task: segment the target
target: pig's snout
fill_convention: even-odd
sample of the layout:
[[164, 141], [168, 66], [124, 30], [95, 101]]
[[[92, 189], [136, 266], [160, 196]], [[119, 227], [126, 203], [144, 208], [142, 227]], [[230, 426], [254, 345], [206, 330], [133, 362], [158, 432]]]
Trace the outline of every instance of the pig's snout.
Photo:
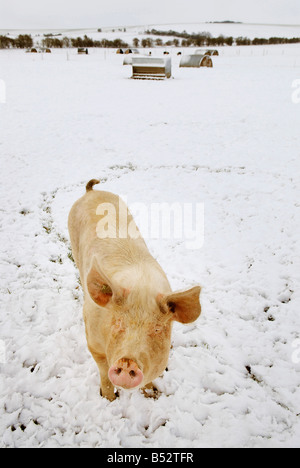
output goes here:
[[108, 374], [109, 378], [113, 384], [113, 385], [127, 389], [135, 388], [140, 385], [143, 379], [143, 374], [136, 363], [132, 359], [122, 358], [113, 364], [110, 368]]

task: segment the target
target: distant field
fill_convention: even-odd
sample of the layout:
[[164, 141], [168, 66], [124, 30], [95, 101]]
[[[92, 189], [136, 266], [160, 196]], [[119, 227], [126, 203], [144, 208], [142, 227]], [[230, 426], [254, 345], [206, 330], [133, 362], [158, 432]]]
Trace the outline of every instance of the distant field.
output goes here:
[[[45, 33], [61, 34], [68, 37], [74, 37], [87, 35], [92, 38], [101, 40], [104, 37], [109, 39], [119, 37], [121, 33], [123, 41], [131, 42], [133, 38], [143, 36], [143, 32], [148, 29], [171, 30], [181, 32], [185, 30], [189, 33], [208, 32], [215, 36], [222, 34], [226, 36], [231, 36], [236, 37], [243, 36], [251, 38], [260, 37], [268, 38], [274, 36], [291, 38], [292, 37], [300, 37], [300, 25], [279, 25], [263, 24], [211, 23], [194, 23], [182, 24], [148, 24], [137, 26], [127, 26], [105, 27], [101, 29], [101, 23], [98, 28], [80, 29], [62, 29], [40, 30], [0, 30], [0, 34], [4, 34], [8, 33], [13, 36], [24, 33], [32, 34], [35, 37], [41, 36]], [[96, 31], [100, 27], [102, 32]]]

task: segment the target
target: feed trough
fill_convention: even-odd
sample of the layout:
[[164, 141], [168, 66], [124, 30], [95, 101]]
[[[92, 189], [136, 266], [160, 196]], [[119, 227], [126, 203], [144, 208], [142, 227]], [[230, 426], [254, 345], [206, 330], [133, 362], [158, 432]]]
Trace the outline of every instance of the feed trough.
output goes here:
[[160, 80], [172, 77], [171, 76], [171, 58], [167, 57], [162, 58], [152, 57], [132, 57], [132, 78], [137, 79], [153, 79]]

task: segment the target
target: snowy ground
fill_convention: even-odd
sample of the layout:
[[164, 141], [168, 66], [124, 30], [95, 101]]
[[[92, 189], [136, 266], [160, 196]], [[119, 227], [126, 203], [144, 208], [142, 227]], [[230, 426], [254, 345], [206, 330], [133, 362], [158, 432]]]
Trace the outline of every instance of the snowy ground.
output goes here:
[[[93, 447], [300, 447], [299, 280], [299, 192], [300, 105], [292, 101], [293, 81], [300, 78], [300, 46], [275, 47], [223, 49], [212, 69], [178, 69], [178, 57], [173, 53], [173, 79], [161, 82], [130, 80], [130, 67], [122, 67], [122, 58], [111, 51], [94, 50], [87, 56], [77, 56], [75, 51], [55, 51], [50, 55], [33, 55], [18, 51], [0, 51], [0, 78], [6, 82], [6, 104], [0, 104], [0, 153], [1, 157], [0, 224], [1, 303], [0, 318], [0, 446], [5, 447], [45, 447], [68, 446]], [[166, 271], [174, 289], [186, 287], [198, 282], [203, 286], [202, 300], [203, 314], [195, 325], [174, 327], [168, 370], [156, 382], [162, 394], [158, 400], [146, 399], [138, 392], [131, 394], [121, 393], [120, 398], [111, 403], [99, 397], [98, 369], [87, 350], [82, 317], [82, 293], [78, 281], [78, 274], [70, 258], [66, 217], [72, 204], [83, 193], [85, 182], [94, 177], [102, 178], [102, 188], [128, 196], [129, 203], [176, 202], [205, 203], [205, 236], [203, 248], [196, 250], [187, 249], [184, 241], [147, 239], [150, 249]]]

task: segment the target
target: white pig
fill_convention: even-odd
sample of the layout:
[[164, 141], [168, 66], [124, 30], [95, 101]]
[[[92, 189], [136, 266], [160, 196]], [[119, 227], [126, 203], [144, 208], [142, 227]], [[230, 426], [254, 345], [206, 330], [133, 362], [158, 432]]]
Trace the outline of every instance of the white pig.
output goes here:
[[188, 323], [195, 321], [202, 311], [199, 299], [201, 288], [197, 286], [182, 292], [172, 292], [167, 278], [163, 270], [150, 253], [126, 205], [117, 195], [104, 191], [95, 191], [92, 187], [100, 181], [93, 179], [86, 185], [86, 193], [73, 206], [69, 215], [69, 229], [73, 256], [80, 273], [81, 282], [84, 292], [84, 302], [83, 311], [88, 347], [98, 366], [101, 380], [100, 394], [112, 401], [116, 396], [114, 388], [132, 389], [137, 387], [151, 392], [153, 380], [162, 374], [167, 365], [171, 341], [171, 330], [173, 321]]

